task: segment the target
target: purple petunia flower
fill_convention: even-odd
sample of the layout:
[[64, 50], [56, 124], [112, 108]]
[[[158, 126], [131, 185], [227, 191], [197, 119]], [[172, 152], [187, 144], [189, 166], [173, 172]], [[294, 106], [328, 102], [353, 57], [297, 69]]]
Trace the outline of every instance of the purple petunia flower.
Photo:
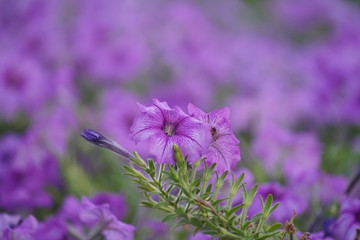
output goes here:
[[189, 104], [188, 109], [189, 114], [195, 118], [206, 123], [210, 125], [210, 132], [212, 137], [209, 149], [204, 155], [206, 158], [205, 162], [209, 165], [215, 163], [217, 164], [215, 169], [221, 172], [228, 170], [230, 171], [232, 166], [233, 166], [240, 161], [240, 157], [239, 140], [234, 136], [229, 119], [230, 111], [227, 107], [220, 109], [215, 110], [209, 113], [205, 113], [194, 105]]
[[58, 173], [58, 165], [55, 156], [41, 148], [37, 143], [33, 141], [32, 136], [28, 135], [24, 139], [17, 135], [8, 134], [0, 138], [0, 207], [10, 211], [14, 211], [29, 210], [36, 207], [49, 207], [52, 203], [52, 197], [45, 191], [45, 187], [49, 185], [55, 186], [60, 183]]
[[[319, 232], [315, 233], [311, 233], [310, 237], [312, 237], [309, 239], [314, 240], [333, 240], [333, 238], [328, 236], [325, 236], [327, 235], [323, 232]], [[301, 235], [299, 234], [298, 234], [299, 236]]]
[[125, 200], [122, 196], [122, 195], [115, 193], [97, 193], [97, 194], [91, 197], [90, 200], [96, 205], [108, 204], [111, 212], [118, 218], [116, 219], [121, 219], [125, 216], [127, 212], [127, 208]]
[[208, 125], [196, 119], [191, 117], [185, 113], [178, 107], [170, 108], [166, 102], [161, 102], [156, 99], [153, 100], [154, 106], [146, 107], [140, 104], [139, 107], [141, 114], [135, 119], [131, 128], [131, 137], [135, 143], [143, 142], [147, 142], [150, 154], [155, 155], [158, 162], [161, 163], [174, 163], [175, 161], [173, 154], [173, 145], [177, 144], [185, 155], [187, 155], [190, 162], [196, 161], [202, 153], [206, 152], [211, 141], [210, 129]]
[[0, 214], [0, 235], [1, 239], [6, 240], [10, 240], [14, 239], [21, 240], [31, 240], [36, 238], [33, 238], [33, 234], [37, 228], [38, 224], [37, 220], [32, 216], [28, 216], [27, 218], [23, 219], [22, 220], [19, 216], [15, 216], [4, 214]]
[[[34, 239], [41, 240], [46, 240], [50, 239], [54, 240], [73, 239], [70, 234], [75, 234], [82, 237], [84, 239], [89, 239], [96, 235], [104, 236], [104, 239], [111, 240], [120, 239], [129, 240], [133, 239], [135, 228], [131, 225], [121, 222], [118, 217], [124, 215], [125, 206], [120, 197], [120, 195], [108, 193], [102, 193], [92, 197], [92, 201], [84, 197], [81, 203], [74, 196], [67, 196], [59, 212], [41, 223], [34, 234]], [[121, 204], [118, 206], [114, 206], [114, 204]]]
[[347, 240], [351, 240], [355, 239], [356, 231], [357, 228], [360, 228], [360, 199], [347, 199], [342, 202], [341, 206], [340, 215], [336, 222], [330, 227], [330, 232], [331, 230], [336, 238], [337, 239]]
[[210, 235], [206, 235], [200, 232], [199, 232], [194, 235], [189, 237], [188, 240], [208, 240], [212, 239]]
[[133, 239], [135, 228], [134, 226], [121, 222], [116, 218], [110, 210], [109, 204], [97, 205], [94, 204], [84, 197], [82, 200], [82, 209], [80, 212], [80, 217], [81, 221], [92, 226], [96, 225], [101, 227], [103, 234], [107, 240], [115, 240], [120, 239], [129, 240]]

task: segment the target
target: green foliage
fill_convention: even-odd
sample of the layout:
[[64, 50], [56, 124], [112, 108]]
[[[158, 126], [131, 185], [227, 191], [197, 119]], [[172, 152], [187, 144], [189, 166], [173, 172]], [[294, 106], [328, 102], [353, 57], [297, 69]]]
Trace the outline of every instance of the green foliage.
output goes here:
[[[272, 195], [267, 196], [265, 201], [262, 200], [262, 212], [248, 219], [247, 212], [257, 193], [257, 184], [248, 191], [242, 182], [244, 178], [244, 173], [235, 180], [232, 172], [232, 177], [229, 181], [229, 190], [228, 195], [224, 198], [219, 198], [219, 194], [224, 195], [221, 191], [227, 179], [228, 171], [219, 176], [214, 170], [215, 164], [208, 166], [204, 165], [204, 169], [201, 176], [199, 176], [197, 169], [204, 159], [200, 159], [191, 166], [188, 165], [185, 158], [176, 144], [174, 147], [174, 153], [176, 161], [175, 165], [156, 164], [151, 158], [146, 162], [135, 152], [128, 166], [123, 166], [126, 172], [125, 175], [131, 176], [134, 183], [143, 191], [145, 199], [140, 204], [145, 207], [162, 210], [168, 214], [161, 220], [164, 222], [176, 222], [174, 227], [192, 225], [195, 233], [199, 231], [222, 240], [241, 239], [247, 240], [274, 239], [278, 239], [285, 233], [279, 229], [282, 225], [278, 223], [269, 226], [265, 223], [278, 204], [273, 205], [273, 199]], [[234, 206], [233, 201], [234, 197], [240, 190], [243, 198], [243, 203]], [[214, 175], [216, 179], [212, 184], [210, 180]]]

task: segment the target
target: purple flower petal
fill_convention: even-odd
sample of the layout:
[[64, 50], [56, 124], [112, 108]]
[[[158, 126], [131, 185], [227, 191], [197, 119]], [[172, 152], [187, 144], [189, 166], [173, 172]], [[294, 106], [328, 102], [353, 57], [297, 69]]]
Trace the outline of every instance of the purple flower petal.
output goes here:
[[196, 119], [192, 118], [181, 110], [179, 107], [170, 108], [166, 102], [161, 102], [156, 99], [153, 100], [154, 105], [149, 107], [140, 107], [141, 114], [135, 119], [131, 129], [131, 136], [135, 143], [143, 142], [147, 143], [149, 152], [156, 157], [156, 160], [161, 163], [174, 163], [175, 161], [173, 154], [173, 145], [176, 143], [187, 157], [190, 163], [198, 159], [202, 153], [206, 152], [211, 140], [210, 130], [208, 125]]

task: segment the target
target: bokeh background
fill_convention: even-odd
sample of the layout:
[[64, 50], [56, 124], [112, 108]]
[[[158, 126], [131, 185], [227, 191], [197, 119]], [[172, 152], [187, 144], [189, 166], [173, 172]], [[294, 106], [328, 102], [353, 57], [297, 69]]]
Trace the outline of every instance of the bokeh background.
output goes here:
[[283, 203], [274, 220], [284, 221], [290, 217], [293, 209], [297, 211], [299, 228], [303, 231], [320, 231], [341, 214], [341, 204], [345, 199], [355, 201], [359, 209], [354, 215], [360, 226], [360, 194], [356, 186], [346, 195], [345, 190], [359, 170], [360, 162], [360, 1], [339, 0], [288, 1], [284, 0], [173, 1], [157, 0], [149, 1], [133, 0], [0, 0], [0, 212], [25, 216], [32, 213], [41, 223], [56, 213], [69, 196], [95, 196], [112, 192], [119, 208], [119, 219], [137, 226], [137, 239], [186, 239], [188, 233], [181, 229], [172, 230], [167, 225], [159, 223], [160, 213], [137, 207], [141, 196], [126, 176], [122, 176], [121, 160], [112, 154], [86, 143], [79, 135], [83, 128], [92, 128], [117, 141], [129, 150], [137, 150], [146, 156], [146, 149], [133, 143], [128, 135], [133, 118], [138, 114], [137, 102], [149, 106], [153, 97], [185, 109], [189, 102], [207, 111], [226, 106], [230, 108], [233, 128], [241, 142], [242, 159], [235, 171], [246, 171], [249, 184], [260, 183], [263, 187], [263, 194], [273, 193], [276, 200]]

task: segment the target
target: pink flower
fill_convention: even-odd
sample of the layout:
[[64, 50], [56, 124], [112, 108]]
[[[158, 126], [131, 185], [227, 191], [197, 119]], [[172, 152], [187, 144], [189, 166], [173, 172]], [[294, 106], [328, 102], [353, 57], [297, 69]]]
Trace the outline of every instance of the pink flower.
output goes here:
[[238, 145], [239, 141], [233, 134], [231, 125], [229, 120], [230, 112], [229, 108], [225, 107], [225, 108], [215, 110], [209, 113], [205, 113], [194, 105], [189, 104], [188, 109], [189, 114], [195, 118], [209, 125], [210, 127], [210, 132], [212, 137], [208, 151], [204, 155], [206, 158], [205, 162], [209, 165], [215, 163], [217, 164], [215, 170], [222, 172], [229, 170], [238, 162], [240, 161], [240, 150]]
[[134, 121], [130, 131], [132, 139], [136, 144], [140, 142], [147, 142], [150, 154], [154, 155], [159, 163], [174, 163], [175, 161], [173, 154], [173, 145], [177, 144], [185, 156], [188, 156], [188, 161], [193, 162], [197, 160], [203, 152], [207, 152], [211, 139], [210, 129], [209, 125], [196, 119], [191, 117], [185, 113], [178, 107], [170, 108], [166, 102], [161, 102], [156, 99], [153, 99], [154, 106], [146, 107], [138, 103], [141, 113]]

